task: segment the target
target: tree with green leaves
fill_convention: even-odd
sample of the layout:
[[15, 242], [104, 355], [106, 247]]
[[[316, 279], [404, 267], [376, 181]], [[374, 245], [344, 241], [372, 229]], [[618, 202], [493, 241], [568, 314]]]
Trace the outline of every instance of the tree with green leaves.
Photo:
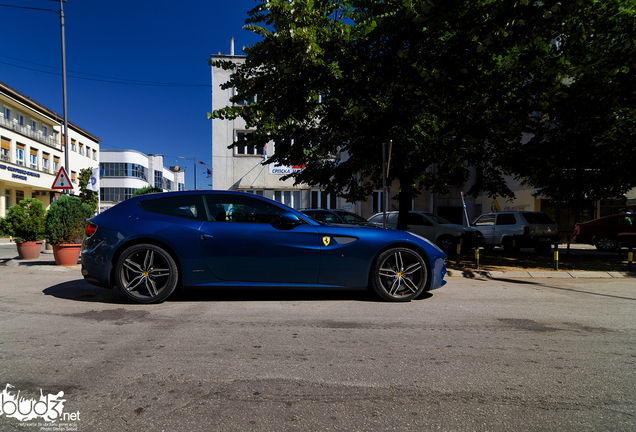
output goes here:
[[97, 210], [99, 197], [97, 192], [87, 189], [87, 186], [90, 180], [93, 171], [89, 168], [80, 170], [79, 183], [80, 193], [79, 197], [82, 203], [86, 203], [90, 206], [94, 214]]
[[[289, 1], [273, 0], [264, 2], [251, 11], [245, 27], [262, 36], [262, 40], [247, 49], [244, 63], [216, 59], [214, 66], [233, 70], [229, 81], [221, 87], [237, 89], [234, 101], [257, 99], [254, 104], [230, 106], [209, 114], [210, 118], [231, 119], [242, 117], [254, 132], [247, 136], [248, 144], [261, 146], [273, 141], [276, 150], [267, 163], [305, 165], [305, 169], [289, 175], [298, 183], [316, 185], [351, 200], [364, 200], [381, 185], [382, 144], [393, 142], [389, 182], [400, 182], [398, 228], [404, 228], [411, 201], [423, 188], [444, 194], [450, 183], [467, 176], [467, 166], [477, 167], [480, 173], [469, 192], [487, 191], [492, 195], [512, 197], [502, 174], [513, 174], [535, 185], [527, 170], [544, 163], [531, 146], [520, 146], [524, 133], [538, 135], [548, 130], [547, 123], [535, 122], [537, 113], [547, 113], [554, 119], [560, 90], [573, 76], [568, 55], [578, 56], [588, 68], [602, 60], [600, 51], [581, 55], [582, 37], [567, 37], [590, 18], [600, 30], [611, 17], [598, 11], [600, 0], [573, 0], [569, 2], [484, 0], [409, 1], [401, 0], [322, 0]], [[561, 48], [566, 38], [574, 46], [566, 51]], [[616, 5], [629, 2], [609, 0]]]
[[527, 114], [524, 124], [528, 139], [499, 152], [498, 163], [526, 184], [537, 189], [540, 194], [573, 205], [576, 210], [587, 201], [619, 197], [636, 185], [634, 170], [636, 166], [636, 49], [636, 2], [620, 0], [599, 1], [594, 0], [563, 2], [551, 2], [549, 11], [539, 18], [545, 21], [543, 28], [535, 36], [537, 44], [516, 45], [516, 49], [508, 58], [510, 67], [525, 70], [532, 75], [532, 81], [527, 81], [528, 93], [535, 97], [526, 96]]

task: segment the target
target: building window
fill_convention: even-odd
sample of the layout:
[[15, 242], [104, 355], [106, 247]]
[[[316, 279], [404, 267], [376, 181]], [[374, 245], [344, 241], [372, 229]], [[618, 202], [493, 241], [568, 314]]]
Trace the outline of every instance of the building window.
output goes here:
[[125, 163], [100, 163], [100, 168], [103, 172], [103, 177], [129, 177], [138, 178], [147, 181], [147, 171], [145, 167], [141, 165], [137, 164]]
[[60, 161], [59, 157], [55, 156], [54, 155], [53, 168], [55, 173], [57, 173], [60, 169]]
[[24, 198], [24, 191], [22, 190], [16, 190], [16, 203], [20, 203]]
[[125, 200], [131, 198], [135, 190], [134, 188], [100, 188], [100, 200], [107, 202], [120, 202]]
[[37, 127], [37, 121], [33, 120], [30, 120], [29, 124], [31, 129], [33, 133], [37, 132], [38, 128]]
[[49, 130], [47, 126], [43, 125], [42, 124], [41, 129], [42, 134], [44, 137], [48, 137], [49, 135]]
[[79, 144], [79, 153], [80, 155], [84, 155], [84, 144], [80, 143]]
[[336, 198], [336, 194], [328, 194], [324, 191], [312, 190], [311, 193], [311, 208], [333, 209], [337, 208]]
[[35, 149], [31, 148], [30, 150], [30, 154], [29, 163], [30, 168], [38, 170], [37, 155], [38, 151]]
[[3, 114], [4, 112], [4, 117], [6, 121], [12, 121], [12, 111], [10, 108], [4, 107]]
[[237, 132], [236, 137], [237, 137], [236, 154], [239, 155], [264, 155], [264, 147], [260, 146], [241, 144], [247, 137], [250, 132]]
[[164, 178], [164, 186], [163, 188], [169, 191], [172, 191], [173, 183], [172, 181], [167, 178]]
[[71, 171], [71, 182], [73, 183], [77, 183], [76, 173], [75, 171]]
[[95, 150], [92, 151], [92, 156], [93, 160], [97, 160], [97, 151]]
[[156, 171], [155, 169], [154, 174], [154, 186], [160, 189], [163, 189], [163, 176], [161, 171]]
[[71, 139], [71, 150], [75, 152], [77, 152], [77, 148], [76, 141], [73, 139]]
[[301, 209], [301, 190], [287, 190], [285, 191], [274, 191], [274, 200], [286, 205], [295, 209]]
[[49, 172], [49, 154], [45, 153], [43, 153], [42, 160], [42, 171]]
[[24, 150], [25, 146], [22, 144], [17, 144], [16, 147], [16, 164], [24, 166], [25, 164], [25, 159]]
[[87, 146], [86, 149], [86, 157], [90, 158], [91, 156], [91, 151], [90, 147]]
[[26, 120], [24, 115], [18, 113], [17, 118], [18, 125], [22, 127], [26, 126]]
[[1, 140], [1, 160], [5, 162], [10, 162], [10, 140], [6, 138], [2, 137], [0, 140]]

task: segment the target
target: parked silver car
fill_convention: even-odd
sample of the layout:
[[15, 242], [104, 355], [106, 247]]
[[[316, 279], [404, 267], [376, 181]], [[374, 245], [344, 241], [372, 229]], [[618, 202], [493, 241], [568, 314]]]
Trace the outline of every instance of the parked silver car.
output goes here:
[[516, 211], [483, 214], [472, 223], [473, 227], [482, 232], [485, 240], [486, 248], [492, 248], [496, 246], [502, 246], [506, 252], [518, 252], [520, 248], [534, 248], [537, 253], [548, 253], [551, 249], [551, 245], [559, 240], [558, 226], [549, 216], [541, 212]]
[[[483, 236], [480, 231], [470, 227], [454, 224], [440, 217], [428, 212], [416, 211], [410, 211], [407, 223], [407, 231], [417, 234], [429, 240], [435, 244], [447, 254], [456, 253], [456, 246], [461, 240], [463, 250], [477, 246], [483, 245]], [[387, 212], [387, 228], [397, 229], [398, 211]], [[383, 221], [383, 213], [377, 213], [368, 219], [369, 222], [382, 225]]]

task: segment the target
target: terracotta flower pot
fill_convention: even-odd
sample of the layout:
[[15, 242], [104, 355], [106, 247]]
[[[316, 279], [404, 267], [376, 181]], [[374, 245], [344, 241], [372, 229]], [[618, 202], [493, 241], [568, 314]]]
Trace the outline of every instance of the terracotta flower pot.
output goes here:
[[56, 264], [63, 266], [71, 266], [77, 264], [82, 244], [61, 244], [59, 245], [53, 245], [53, 252]]
[[44, 241], [28, 241], [26, 242], [16, 242], [17, 249], [18, 253], [20, 259], [27, 260], [31, 260], [36, 259], [39, 257], [43, 242]]

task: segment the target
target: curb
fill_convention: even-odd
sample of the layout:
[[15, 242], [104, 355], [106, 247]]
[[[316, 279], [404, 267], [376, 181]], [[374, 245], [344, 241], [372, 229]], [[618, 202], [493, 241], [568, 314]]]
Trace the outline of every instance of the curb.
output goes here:
[[621, 272], [585, 271], [536, 271], [532, 270], [524, 271], [499, 271], [459, 270], [447, 269], [447, 277], [454, 277], [472, 278], [501, 279], [538, 278], [565, 278], [576, 279], [580, 278], [595, 279], [608, 279], [615, 278], [636, 277], [636, 272]]

